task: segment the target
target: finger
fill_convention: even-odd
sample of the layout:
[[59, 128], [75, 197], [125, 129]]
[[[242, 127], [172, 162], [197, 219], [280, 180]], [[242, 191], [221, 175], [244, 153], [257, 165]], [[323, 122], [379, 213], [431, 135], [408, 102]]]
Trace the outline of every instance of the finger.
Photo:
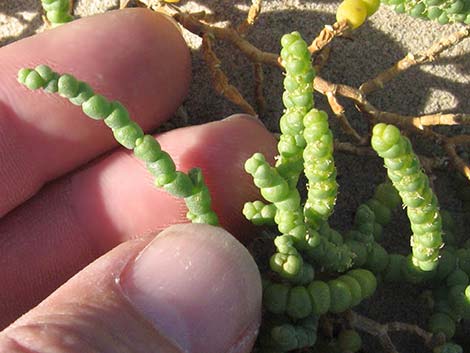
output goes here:
[[68, 282], [42, 303], [0, 334], [0, 351], [18, 353], [41, 352], [70, 353], [95, 352], [193, 352], [210, 353], [231, 352], [250, 353], [260, 323], [261, 305], [261, 281], [255, 262], [244, 247], [222, 228], [205, 225], [177, 225], [165, 230], [147, 246], [145, 241], [137, 240], [124, 243], [89, 266]]
[[57, 71], [70, 73], [89, 84], [98, 92], [113, 100], [119, 100], [129, 109], [131, 116], [147, 130], [157, 126], [174, 112], [186, 94], [190, 75], [190, 62], [187, 47], [178, 30], [165, 16], [141, 9], [133, 9], [82, 19], [0, 49], [0, 76], [2, 80], [0, 87], [0, 159], [2, 166], [0, 173], [0, 217], [32, 195], [46, 182], [64, 174], [116, 145], [110, 132], [103, 123], [84, 118], [80, 108], [60, 97], [42, 92], [31, 92], [16, 82], [17, 72], [22, 67], [34, 67], [39, 64], [47, 64]]
[[[97, 162], [89, 168], [47, 187], [26, 204], [11, 212], [0, 224], [0, 257], [4, 263], [0, 267], [0, 282], [2, 286], [0, 293], [0, 327], [4, 327], [43, 299], [80, 269], [119, 243], [149, 232], [165, 228], [170, 224], [186, 222], [184, 202], [153, 186], [153, 180], [142, 164], [126, 151], [119, 151]], [[275, 142], [271, 134], [257, 122], [246, 117], [237, 117], [224, 121], [172, 131], [158, 137], [163, 147], [174, 157], [179, 169], [186, 170], [195, 166], [200, 166], [208, 183], [216, 213], [220, 216], [221, 224], [239, 238], [245, 240], [256, 235], [241, 213], [244, 202], [261, 198], [251, 178], [243, 169], [244, 161], [257, 151], [263, 152], [269, 159], [274, 155]]]

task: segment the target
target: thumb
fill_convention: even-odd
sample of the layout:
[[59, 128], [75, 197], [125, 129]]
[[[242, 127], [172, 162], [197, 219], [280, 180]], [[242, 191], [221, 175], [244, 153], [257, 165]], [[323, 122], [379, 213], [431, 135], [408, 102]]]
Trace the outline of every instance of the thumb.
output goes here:
[[39, 305], [14, 323], [0, 334], [0, 352], [31, 353], [52, 352], [56, 353], [109, 352], [199, 352], [203, 353], [240, 352], [250, 352], [259, 327], [261, 311], [261, 281], [255, 262], [244, 247], [223, 229], [206, 225], [183, 224], [167, 228], [151, 241], [143, 239], [130, 241], [122, 244], [97, 260], [75, 276]]

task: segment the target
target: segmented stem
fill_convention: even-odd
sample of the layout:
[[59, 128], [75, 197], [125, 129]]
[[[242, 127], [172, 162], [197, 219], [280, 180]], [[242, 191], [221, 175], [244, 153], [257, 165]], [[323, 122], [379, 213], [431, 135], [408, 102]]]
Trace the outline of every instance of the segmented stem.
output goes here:
[[302, 154], [306, 144], [303, 134], [303, 121], [304, 117], [313, 106], [313, 81], [315, 73], [311, 63], [311, 57], [307, 43], [303, 40], [298, 32], [293, 32], [282, 36], [281, 41], [282, 50], [280, 54], [286, 73], [284, 80], [284, 87], [283, 102], [286, 110], [280, 121], [280, 128], [282, 133], [278, 144], [279, 158], [276, 163], [276, 167], [281, 175], [287, 179], [291, 187], [295, 188], [303, 167], [303, 158]]
[[381, 123], [373, 127], [373, 133], [371, 142], [374, 149], [384, 161], [388, 176], [399, 193], [407, 210], [408, 217], [410, 221], [413, 234], [411, 238], [411, 244], [413, 251], [413, 263], [423, 271], [432, 271], [438, 266], [439, 249], [443, 246], [442, 235], [442, 222], [436, 197], [430, 187], [428, 178], [421, 169], [420, 164], [412, 149], [410, 141], [401, 135], [399, 129], [394, 126]]
[[470, 24], [470, 8], [465, 0], [381, 0], [386, 4], [391, 5], [394, 10], [399, 13], [406, 13], [414, 17], [415, 17], [427, 20], [434, 20], [443, 25], [449, 23], [459, 23]]
[[303, 319], [292, 322], [283, 318], [277, 318], [267, 319], [268, 322], [262, 326], [260, 334], [260, 340], [263, 344], [264, 352], [286, 352], [311, 347], [316, 343], [318, 326], [318, 317], [313, 315]]
[[363, 300], [371, 296], [375, 291], [377, 284], [376, 276], [370, 271], [363, 269], [354, 269], [339, 277], [328, 281], [315, 280], [305, 285], [297, 285], [293, 286], [282, 283], [276, 283], [268, 282], [265, 286], [263, 297], [263, 301], [266, 309], [273, 314], [286, 315], [293, 319], [301, 319], [306, 318], [312, 315], [319, 316], [328, 312], [339, 313], [343, 312], [357, 305]]
[[70, 8], [70, 0], [41, 0], [43, 8], [46, 12], [46, 17], [53, 27], [59, 26], [73, 20], [72, 16], [70, 14], [71, 9]]
[[309, 225], [317, 229], [322, 222], [326, 221], [332, 213], [335, 205], [337, 193], [336, 170], [333, 155], [333, 136], [328, 124], [328, 117], [325, 112], [313, 109], [304, 116], [304, 128], [303, 135], [306, 142], [306, 147], [303, 153], [304, 163], [304, 173], [308, 180], [308, 197], [304, 209], [304, 215]]
[[186, 174], [177, 170], [173, 161], [169, 154], [161, 149], [160, 145], [152, 135], [145, 135], [139, 125], [130, 119], [127, 109], [120, 103], [116, 101], [110, 101], [106, 98], [94, 92], [90, 86], [68, 74], [58, 74], [45, 65], [41, 65], [33, 69], [21, 69], [18, 74], [18, 81], [31, 89], [37, 89], [41, 88], [50, 93], [59, 93], [63, 98], [68, 98], [71, 103], [81, 106], [84, 113], [92, 119], [101, 120], [112, 130], [115, 138], [119, 143], [128, 149], [133, 149], [135, 156], [145, 162], [148, 170], [155, 178], [155, 185], [162, 188], [177, 197], [184, 198], [189, 211], [187, 217], [194, 223], [203, 223], [218, 225], [218, 217], [212, 209], [210, 195], [200, 170], [196, 168], [191, 170]]

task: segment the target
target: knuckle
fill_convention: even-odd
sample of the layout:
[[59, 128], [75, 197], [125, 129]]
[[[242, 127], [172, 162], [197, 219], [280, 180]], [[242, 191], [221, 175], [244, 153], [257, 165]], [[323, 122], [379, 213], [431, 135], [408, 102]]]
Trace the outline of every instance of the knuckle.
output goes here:
[[87, 352], [92, 353], [101, 351], [97, 347], [92, 345], [88, 339], [80, 331], [69, 326], [58, 323], [43, 322], [12, 327], [0, 335], [0, 353], [74, 353]]

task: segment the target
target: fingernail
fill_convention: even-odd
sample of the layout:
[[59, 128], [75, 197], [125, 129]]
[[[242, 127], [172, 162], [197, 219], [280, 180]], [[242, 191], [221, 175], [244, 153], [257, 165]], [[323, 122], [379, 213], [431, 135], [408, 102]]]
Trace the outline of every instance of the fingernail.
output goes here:
[[185, 224], [173, 226], [160, 233], [125, 270], [119, 278], [119, 283], [125, 296], [134, 308], [152, 324], [159, 333], [169, 339], [184, 352], [220, 353], [225, 352], [250, 352], [246, 348], [253, 344], [259, 323], [261, 307], [261, 288], [259, 274], [255, 263], [244, 247], [221, 228], [204, 225]]
[[266, 127], [265, 125], [259, 117], [260, 116], [255, 116], [247, 114], [234, 114], [222, 119], [223, 122], [237, 119], [246, 119], [252, 121], [254, 121], [258, 123], [264, 127]]

